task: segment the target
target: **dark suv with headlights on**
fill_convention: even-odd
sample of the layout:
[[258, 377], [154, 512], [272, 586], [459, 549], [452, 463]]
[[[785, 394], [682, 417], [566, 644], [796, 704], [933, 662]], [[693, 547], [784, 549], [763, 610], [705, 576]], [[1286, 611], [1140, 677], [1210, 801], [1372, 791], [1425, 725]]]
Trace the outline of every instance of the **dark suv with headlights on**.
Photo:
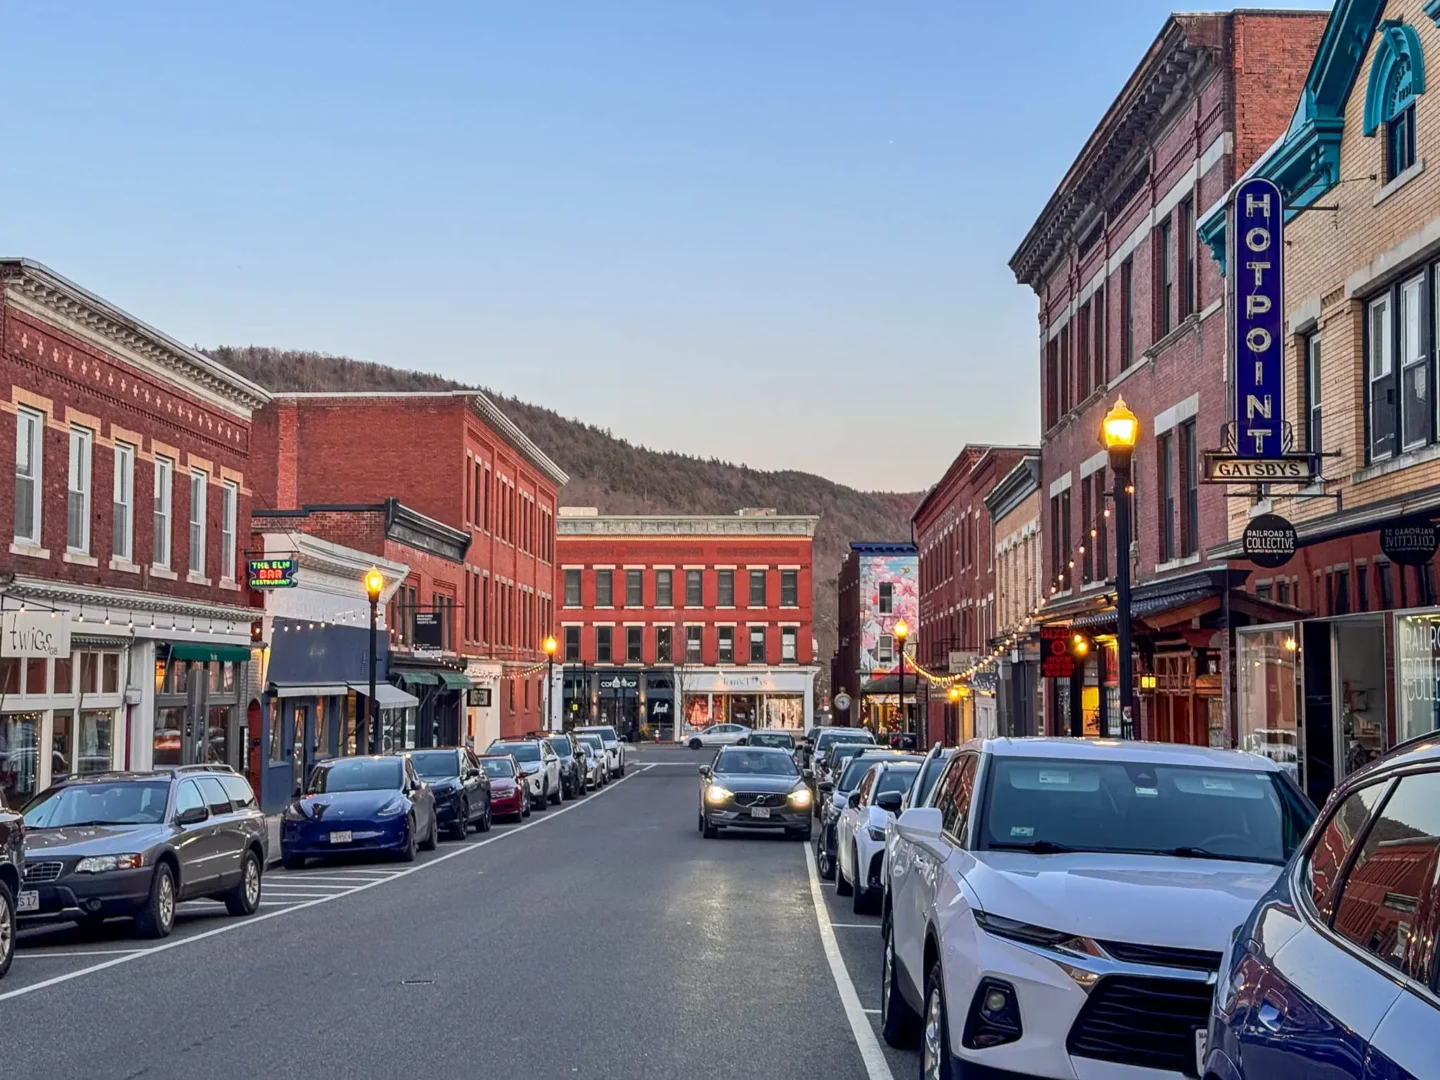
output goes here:
[[14, 955], [17, 899], [20, 892], [20, 881], [24, 866], [24, 824], [20, 816], [8, 811], [0, 799], [0, 978], [7, 974]]
[[784, 830], [788, 837], [808, 840], [811, 835], [811, 810], [812, 796], [791, 756], [781, 748], [722, 747], [710, 766], [702, 766], [699, 814], [699, 829], [707, 839], [715, 838], [723, 828]]
[[434, 797], [437, 825], [456, 839], [465, 839], [472, 825], [480, 833], [489, 832], [492, 822], [490, 779], [470, 750], [463, 748], [442, 748], [410, 751], [408, 755], [419, 778], [428, 784]]
[[195, 898], [221, 899], [233, 916], [251, 915], [258, 909], [268, 845], [266, 820], [246, 779], [224, 766], [183, 766], [171, 772], [91, 774], [66, 778], [33, 797], [24, 808], [26, 864], [22, 895], [33, 892], [21, 920], [72, 920], [86, 927], [116, 916], [132, 917], [142, 935], [161, 939], [171, 933], [178, 903]]

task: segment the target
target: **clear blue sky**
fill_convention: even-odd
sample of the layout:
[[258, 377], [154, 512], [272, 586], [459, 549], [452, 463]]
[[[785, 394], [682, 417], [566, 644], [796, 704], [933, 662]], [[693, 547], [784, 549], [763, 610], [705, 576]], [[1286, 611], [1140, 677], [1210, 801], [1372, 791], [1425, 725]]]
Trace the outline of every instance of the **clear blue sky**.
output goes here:
[[0, 250], [39, 259], [183, 340], [205, 345], [251, 343], [315, 349], [443, 373], [576, 415], [643, 444], [776, 468], [802, 468], [868, 488], [918, 489], [937, 479], [963, 441], [1036, 439], [1035, 302], [1011, 277], [1006, 262], [1081, 144], [1161, 26], [1170, 6], [1157, 0], [884, 3], [783, 0], [527, 3], [127, 3], [17, 6], [5, 11], [7, 196], [0, 204]]

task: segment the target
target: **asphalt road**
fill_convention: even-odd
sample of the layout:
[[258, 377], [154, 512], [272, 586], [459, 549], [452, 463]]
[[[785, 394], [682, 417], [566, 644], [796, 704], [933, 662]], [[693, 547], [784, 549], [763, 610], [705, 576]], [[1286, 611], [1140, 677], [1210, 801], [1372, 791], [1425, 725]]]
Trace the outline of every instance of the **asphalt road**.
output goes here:
[[627, 777], [601, 792], [420, 856], [416, 865], [355, 862], [267, 874], [260, 913], [234, 920], [214, 903], [185, 904], [174, 935], [159, 943], [137, 939], [122, 921], [88, 937], [71, 927], [25, 930], [10, 974], [0, 985], [3, 1060], [22, 1063], [26, 1078], [244, 1078], [260, 1076], [632, 1078], [817, 1076], [885, 1080], [917, 1074], [917, 1056], [893, 1052], [878, 1041], [880, 940], [877, 919], [856, 916], [807, 866], [804, 844], [766, 836], [726, 836], [706, 842], [696, 830], [697, 766], [709, 753], [645, 747]]

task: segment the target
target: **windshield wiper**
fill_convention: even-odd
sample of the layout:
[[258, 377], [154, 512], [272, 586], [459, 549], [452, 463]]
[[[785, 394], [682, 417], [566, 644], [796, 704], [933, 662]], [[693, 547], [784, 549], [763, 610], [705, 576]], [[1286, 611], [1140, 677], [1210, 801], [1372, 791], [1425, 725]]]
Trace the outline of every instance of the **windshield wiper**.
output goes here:
[[1173, 848], [1157, 851], [1156, 854], [1182, 858], [1189, 858], [1228, 861], [1268, 863], [1274, 865], [1280, 865], [1272, 860], [1256, 856], [1220, 853], [1199, 846], [1181, 846]]
[[101, 820], [86, 820], [88, 821], [68, 822], [60, 826], [49, 826], [56, 828], [72, 828], [117, 825], [122, 824], [130, 824], [127, 822], [121, 822]]
[[1038, 854], [1051, 854], [1074, 853], [1079, 849], [1066, 845], [1046, 840], [1038, 840], [1024, 843], [1002, 842], [994, 842], [987, 845], [988, 849], [995, 850], [1020, 851]]

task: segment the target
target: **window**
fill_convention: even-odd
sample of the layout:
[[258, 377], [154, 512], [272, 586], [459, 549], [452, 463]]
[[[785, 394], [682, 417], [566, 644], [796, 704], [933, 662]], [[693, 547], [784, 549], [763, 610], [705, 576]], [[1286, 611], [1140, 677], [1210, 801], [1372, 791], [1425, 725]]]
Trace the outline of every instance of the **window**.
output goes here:
[[153, 525], [153, 541], [152, 562], [159, 567], [168, 568], [171, 563], [170, 553], [171, 535], [171, 513], [173, 482], [173, 462], [166, 458], [157, 456], [155, 460], [154, 476]]
[[14, 537], [18, 541], [39, 545], [41, 541], [41, 519], [42, 467], [44, 418], [41, 414], [22, 408], [17, 411], [15, 521]]
[[1199, 523], [1198, 514], [1199, 462], [1196, 427], [1196, 421], [1192, 418], [1179, 426], [1180, 450], [1181, 489], [1183, 498], [1181, 506], [1181, 555], [1188, 556], [1197, 553], [1199, 549], [1198, 534]]
[[749, 662], [753, 664], [763, 664], [767, 662], [766, 651], [766, 631], [764, 627], [749, 627]]
[[222, 775], [217, 778], [223, 789], [236, 810], [248, 810], [257, 808], [258, 802], [251, 787], [244, 777], [237, 775]]
[[1415, 104], [1412, 97], [1410, 104], [1398, 112], [1386, 125], [1386, 181], [1395, 179], [1416, 163], [1416, 152]]
[[1431, 433], [1431, 412], [1429, 388], [1428, 359], [1423, 343], [1422, 330], [1424, 315], [1425, 278], [1423, 274], [1402, 283], [1398, 291], [1398, 341], [1403, 397], [1401, 408], [1405, 449], [1412, 449], [1429, 441]]
[[564, 663], [576, 663], [581, 661], [581, 628], [577, 626], [566, 626], [564, 630]]
[[1072, 394], [1074, 389], [1070, 350], [1070, 324], [1066, 323], [1061, 329], [1058, 336], [1059, 354], [1059, 408], [1062, 415], [1069, 412], [1073, 406]]
[[220, 576], [226, 580], [234, 580], [236, 573], [236, 538], [238, 507], [238, 488], [235, 484], [226, 482], [222, 487], [222, 535]]
[[666, 625], [656, 626], [656, 663], [673, 663], [673, 627]]
[[733, 570], [722, 570], [717, 572], [717, 607], [735, 607], [735, 575]]
[[1093, 310], [1094, 344], [1092, 349], [1094, 369], [1093, 386], [1099, 388], [1104, 386], [1108, 378], [1108, 359], [1106, 333], [1106, 292], [1103, 286], [1096, 289], [1092, 303]]
[[635, 626], [626, 627], [626, 636], [627, 640], [626, 653], [627, 663], [643, 663], [643, 627]]
[[70, 430], [68, 491], [67, 510], [67, 547], [70, 551], [88, 554], [90, 529], [90, 504], [93, 434], [87, 429], [75, 427]]
[[696, 664], [702, 662], [702, 634], [703, 628], [699, 626], [686, 626], [686, 654], [685, 658], [687, 663]]
[[673, 608], [673, 570], [656, 570], [656, 594], [655, 607], [660, 608]]
[[1135, 346], [1133, 258], [1126, 258], [1121, 267], [1121, 310], [1120, 314], [1122, 341], [1122, 369], [1130, 367], [1135, 361]]
[[1362, 563], [1355, 566], [1355, 581], [1356, 609], [1361, 612], [1367, 612], [1370, 608], [1370, 599], [1368, 591], [1368, 567]]
[[608, 664], [612, 662], [612, 628], [607, 626], [596, 627], [596, 662], [600, 664]]
[[1309, 334], [1302, 339], [1302, 350], [1304, 370], [1305, 414], [1304, 421], [1305, 447], [1308, 452], [1315, 453], [1321, 452], [1323, 447], [1321, 363], [1321, 338], [1318, 332]]
[[931, 805], [942, 811], [942, 830], [958, 841], [964, 842], [972, 799], [977, 762], [976, 755], [966, 754], [956, 758], [937, 784], [936, 790], [932, 795]]
[[[1431, 912], [1437, 883], [1436, 846], [1440, 831], [1440, 773], [1430, 772], [1402, 776], [1366, 834], [1364, 842], [1342, 884], [1334, 921], [1334, 931], [1396, 970], [1428, 982], [1428, 972], [1418, 966], [1426, 949], [1424, 924]], [[1412, 942], [1417, 966], [1411, 967]]]
[[881, 582], [878, 586], [878, 613], [883, 614], [893, 614], [893, 582]]
[[1079, 310], [1076, 343], [1077, 400], [1082, 401], [1088, 397], [1091, 389], [1092, 364], [1091, 359], [1092, 332], [1091, 327], [1091, 306], [1088, 300]]
[[876, 661], [878, 665], [884, 667], [895, 663], [894, 648], [894, 637], [889, 634], [879, 634], [877, 642]]
[[205, 574], [205, 531], [207, 476], [203, 471], [193, 471], [190, 480], [190, 526], [189, 530], [190, 542], [190, 572], [200, 575]]
[[767, 591], [766, 584], [767, 572], [763, 570], [752, 570], [749, 574], [749, 593], [748, 598], [749, 606], [753, 608], [764, 608], [767, 603]]
[[613, 571], [608, 569], [596, 570], [596, 606], [605, 608], [613, 607]]
[[1162, 337], [1171, 331], [1173, 324], [1174, 275], [1172, 222], [1167, 218], [1158, 226], [1155, 246], [1157, 293], [1157, 324]]
[[734, 663], [734, 627], [718, 627], [718, 642], [717, 663], [728, 664]]
[[1157, 493], [1159, 501], [1160, 562], [1169, 561], [1175, 557], [1175, 510], [1173, 436], [1168, 433], [1157, 438]]
[[195, 781], [187, 780], [180, 785], [176, 793], [175, 812], [176, 819], [188, 810], [203, 808], [206, 804]]
[[635, 569], [626, 570], [626, 607], [641, 607], [643, 603], [643, 571]]
[[1180, 204], [1178, 214], [1179, 227], [1180, 277], [1179, 315], [1182, 320], [1195, 312], [1197, 305], [1195, 247], [1194, 197], [1186, 197]]
[[[1081, 581], [1088, 585], [1093, 579], [1095, 546], [1090, 537], [1082, 536], [1084, 551], [1081, 564], [1082, 570]], [[1081, 483], [1081, 502], [1082, 524], [1093, 520], [1095, 504], [1092, 500], [1092, 486], [1093, 476], [1084, 478]]]
[[686, 607], [699, 608], [703, 606], [702, 578], [702, 571], [696, 570], [689, 570], [685, 571], [686, 579]]
[[564, 602], [566, 607], [580, 607], [582, 602], [581, 595], [581, 570], [577, 568], [564, 570]]
[[1290, 599], [1290, 582], [1286, 579], [1281, 579], [1276, 584], [1275, 597], [1278, 602], [1284, 604], [1288, 604]]
[[1046, 346], [1045, 353], [1045, 374], [1044, 379], [1045, 395], [1045, 419], [1047, 428], [1052, 427], [1058, 422], [1063, 411], [1060, 402], [1060, 386], [1061, 378], [1059, 364], [1059, 352], [1058, 339], [1052, 337]]
[[782, 570], [780, 574], [781, 594], [780, 602], [782, 607], [798, 607], [798, 570]]
[[1303, 869], [1304, 881], [1316, 909], [1327, 922], [1330, 918], [1338, 890], [1339, 876], [1346, 864], [1350, 853], [1386, 785], [1382, 781], [1359, 789], [1346, 798], [1331, 818], [1306, 858]]
[[1396, 450], [1397, 426], [1397, 401], [1393, 366], [1391, 305], [1388, 294], [1370, 303], [1368, 307], [1368, 348], [1370, 421], [1369, 444], [1371, 460], [1379, 460], [1392, 456]]
[[798, 662], [797, 645], [798, 632], [796, 627], [781, 627], [781, 663], [794, 663]]
[[131, 562], [133, 552], [133, 486], [134, 446], [116, 442], [113, 457], [113, 509], [112, 554], [118, 561]]

